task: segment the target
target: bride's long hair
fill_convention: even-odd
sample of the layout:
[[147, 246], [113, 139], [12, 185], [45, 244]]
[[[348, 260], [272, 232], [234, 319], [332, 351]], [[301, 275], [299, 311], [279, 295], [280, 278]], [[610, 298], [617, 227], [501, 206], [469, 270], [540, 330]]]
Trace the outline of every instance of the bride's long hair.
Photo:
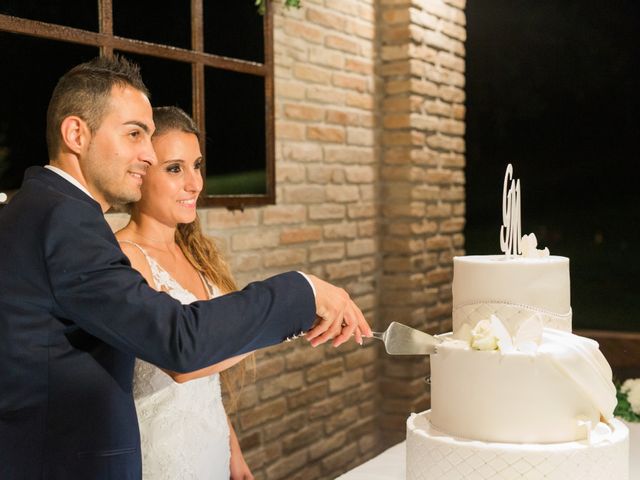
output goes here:
[[[238, 290], [228, 265], [214, 241], [207, 237], [202, 231], [197, 215], [195, 221], [187, 224], [178, 224], [175, 237], [176, 243], [192, 266], [213, 284], [217, 286], [223, 294]], [[157, 137], [174, 130], [194, 134], [201, 142], [201, 134], [195, 122], [184, 111], [177, 107], [170, 106], [153, 108], [153, 117], [156, 129], [153, 136]], [[239, 393], [243, 385], [248, 372], [255, 373], [255, 359], [253, 354], [231, 368], [223, 371], [220, 376], [224, 389], [229, 396], [231, 410], [236, 407]]]

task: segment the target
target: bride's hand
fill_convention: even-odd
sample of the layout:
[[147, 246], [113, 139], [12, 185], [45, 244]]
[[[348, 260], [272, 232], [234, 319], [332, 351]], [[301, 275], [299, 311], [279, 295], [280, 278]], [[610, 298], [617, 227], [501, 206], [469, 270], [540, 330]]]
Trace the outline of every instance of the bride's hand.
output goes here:
[[227, 418], [229, 427], [230, 439], [230, 480], [255, 480], [250, 469], [243, 456], [239, 442], [231, 421]]
[[236, 455], [232, 452], [230, 459], [230, 480], [254, 480], [254, 477], [242, 454], [239, 451], [240, 455]]

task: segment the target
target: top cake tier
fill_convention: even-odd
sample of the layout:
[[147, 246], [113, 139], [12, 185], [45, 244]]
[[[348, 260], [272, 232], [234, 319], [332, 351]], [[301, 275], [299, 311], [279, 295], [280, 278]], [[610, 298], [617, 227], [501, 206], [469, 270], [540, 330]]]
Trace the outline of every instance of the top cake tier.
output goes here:
[[492, 314], [498, 316], [513, 335], [522, 323], [533, 315], [538, 315], [543, 321], [544, 326], [571, 332], [570, 279], [568, 257], [552, 256], [529, 258], [519, 256], [491, 255], [488, 256], [466, 256], [454, 257], [453, 292], [453, 331], [455, 332], [465, 323], [473, 327], [481, 320], [489, 318]]

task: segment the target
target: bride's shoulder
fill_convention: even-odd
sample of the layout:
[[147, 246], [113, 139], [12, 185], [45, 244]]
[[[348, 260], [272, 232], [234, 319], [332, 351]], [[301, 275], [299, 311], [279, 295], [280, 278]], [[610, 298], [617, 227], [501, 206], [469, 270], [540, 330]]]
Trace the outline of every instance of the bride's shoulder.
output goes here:
[[116, 237], [123, 252], [128, 258], [133, 268], [138, 271], [153, 288], [155, 288], [155, 283], [153, 279], [153, 275], [152, 270], [145, 252], [141, 246], [126, 238], [126, 236], [118, 236], [116, 233]]

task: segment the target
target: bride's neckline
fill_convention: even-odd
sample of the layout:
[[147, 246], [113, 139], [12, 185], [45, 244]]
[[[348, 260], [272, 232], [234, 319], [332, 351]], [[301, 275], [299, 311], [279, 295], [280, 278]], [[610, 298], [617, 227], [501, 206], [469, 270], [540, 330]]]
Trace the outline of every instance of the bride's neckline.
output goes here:
[[193, 296], [198, 301], [210, 299], [213, 293], [212, 288], [209, 283], [206, 279], [201, 272], [195, 269], [198, 276], [203, 286], [208, 297], [203, 299], [199, 298], [196, 294], [189, 289], [184, 287], [171, 273], [158, 262], [156, 258], [149, 256], [150, 259], [155, 263], [157, 267], [161, 270], [169, 277], [171, 281], [175, 283], [179, 288]]
[[[179, 247], [175, 241], [175, 232], [173, 238], [162, 239], [158, 239], [150, 237], [143, 235], [136, 231], [129, 231], [130, 235], [137, 237], [144, 240], [148, 247], [162, 251], [166, 253], [171, 253], [171, 249], [175, 247], [179, 249]], [[161, 245], [168, 248], [160, 248], [154, 245], [155, 244]]]
[[[206, 298], [201, 299], [194, 292], [189, 289], [184, 287], [165, 267], [163, 267], [155, 257], [149, 254], [143, 246], [131, 240], [120, 240], [123, 242], [131, 244], [139, 248], [149, 263], [153, 263], [155, 267], [167, 275], [170, 280], [180, 289], [189, 294], [198, 301], [211, 299], [215, 293], [216, 287], [209, 282], [202, 274], [200, 271], [194, 268], [198, 276], [207, 296]], [[155, 277], [153, 282], [157, 283], [157, 279]], [[153, 266], [149, 265], [152, 267], [152, 276], [153, 274]]]

